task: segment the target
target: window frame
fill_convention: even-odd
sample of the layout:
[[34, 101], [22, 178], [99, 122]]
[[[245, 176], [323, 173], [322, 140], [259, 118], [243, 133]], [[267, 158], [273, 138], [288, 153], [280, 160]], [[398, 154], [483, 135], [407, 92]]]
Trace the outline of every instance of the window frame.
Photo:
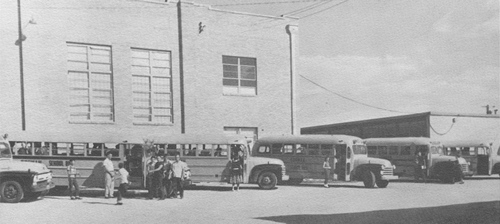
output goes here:
[[[116, 114], [115, 115], [114, 89], [113, 54], [112, 47], [108, 45], [103, 45], [72, 42], [66, 42], [67, 56], [67, 77], [69, 93], [69, 99], [68, 101], [69, 109], [68, 117], [69, 123], [98, 123], [105, 124], [114, 123]], [[92, 56], [92, 49], [99, 49], [109, 51], [109, 71], [107, 71], [96, 69], [94, 64], [107, 64], [99, 61], [92, 61], [100, 56]], [[94, 81], [99, 80], [92, 75], [101, 74], [109, 75], [109, 89], [102, 88], [102, 86], [98, 86]], [[71, 86], [75, 79], [71, 74], [78, 74], [76, 73], [86, 74], [86, 87], [80, 86]], [[74, 56], [79, 54], [76, 52], [70, 52], [70, 47], [85, 47], [86, 51], [85, 55], [86, 59], [82, 60], [75, 59]], [[98, 103], [99, 99], [107, 98], [96, 93], [99, 92], [109, 92], [109, 104]], [[88, 106], [88, 112], [72, 112], [72, 107]], [[70, 63], [85, 63], [86, 69], [72, 67]], [[78, 90], [87, 92], [87, 96], [85, 97], [73, 94], [73, 92]], [[83, 98], [87, 99], [87, 103], [78, 103], [71, 101], [77, 98]], [[97, 108], [104, 108], [109, 106], [111, 112], [99, 112]], [[101, 115], [106, 115], [110, 116], [110, 120], [98, 120], [97, 117], [104, 117]], [[87, 115], [87, 119], [81, 120], [75, 117], [80, 117], [83, 115]]]
[[[131, 47], [130, 49], [131, 65], [130, 63], [131, 69], [130, 74], [132, 78], [132, 106], [134, 110], [132, 119], [134, 125], [173, 125], [174, 121], [173, 87], [172, 64], [172, 52], [168, 50], [148, 49]], [[151, 71], [156, 67], [154, 63], [155, 59], [153, 56], [154, 53], [166, 53], [168, 56], [168, 64], [166, 68], [168, 70], [167, 75], [161, 74], [155, 74]], [[148, 65], [134, 65], [134, 52], [147, 52], [148, 56]], [[148, 78], [148, 91], [134, 89], [134, 78], [137, 77]], [[169, 82], [168, 91], [160, 91], [153, 88], [155, 78], [167, 79]], [[148, 95], [148, 106], [135, 106], [135, 96], [140, 93]], [[168, 94], [169, 96], [168, 100], [169, 104], [165, 106], [160, 106], [155, 103], [155, 97], [160, 94]], [[139, 74], [134, 72], [134, 66], [139, 67], [148, 67], [150, 73], [143, 73]], [[135, 109], [142, 109], [149, 110], [149, 114], [145, 114], [135, 113]], [[156, 110], [166, 110], [169, 112], [166, 115], [155, 113]], [[156, 119], [158, 117], [167, 117], [167, 121]], [[147, 118], [149, 121], [137, 120], [140, 118]]]
[[[257, 96], [258, 94], [258, 85], [257, 58], [253, 57], [234, 56], [226, 55], [222, 55], [222, 69], [223, 77], [222, 75], [223, 84], [222, 82], [223, 91], [223, 95], [234, 96]], [[253, 66], [255, 71], [255, 79], [242, 78], [242, 67], [244, 66]], [[230, 77], [225, 77], [224, 74], [226, 70], [224, 68], [226, 65], [237, 66], [237, 76], [236, 78]], [[242, 88], [248, 87], [249, 86], [244, 86], [242, 85], [242, 81], [254, 81], [255, 83], [254, 90], [255, 88], [254, 93], [250, 94], [242, 92]], [[227, 91], [226, 88], [234, 87], [234, 85], [225, 85], [224, 82], [226, 80], [237, 80], [238, 85], [236, 87], [237, 91], [234, 93]], [[246, 65], [241, 63], [242, 58], [243, 59], [250, 59], [255, 61], [254, 65]], [[237, 59], [237, 64], [227, 63], [224, 62], [226, 58], [230, 58]]]

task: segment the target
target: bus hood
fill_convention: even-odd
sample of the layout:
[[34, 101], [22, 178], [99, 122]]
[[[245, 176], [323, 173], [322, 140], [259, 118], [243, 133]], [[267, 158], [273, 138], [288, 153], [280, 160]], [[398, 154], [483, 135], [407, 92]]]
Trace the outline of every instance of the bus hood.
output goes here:
[[434, 163], [446, 161], [457, 161], [457, 158], [454, 156], [447, 156], [436, 154], [434, 155], [433, 153], [432, 158], [432, 162]]
[[29, 173], [27, 172], [34, 173], [38, 173], [36, 174], [50, 172], [50, 171], [47, 167], [47, 166], [41, 163], [28, 162], [24, 162], [9, 160], [2, 160], [4, 161], [0, 161], [0, 170], [4, 172], [18, 172]]
[[268, 164], [272, 164], [277, 165], [284, 166], [284, 162], [280, 159], [271, 158], [261, 157], [250, 157], [248, 160], [253, 162], [255, 165]]
[[366, 164], [372, 164], [385, 165], [383, 166], [388, 167], [392, 166], [391, 162], [385, 159], [376, 158], [366, 157], [359, 157], [356, 162], [357, 164], [355, 165]]

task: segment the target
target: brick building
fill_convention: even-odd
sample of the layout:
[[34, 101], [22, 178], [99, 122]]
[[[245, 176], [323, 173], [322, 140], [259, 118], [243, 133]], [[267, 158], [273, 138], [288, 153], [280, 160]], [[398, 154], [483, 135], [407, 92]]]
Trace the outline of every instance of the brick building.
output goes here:
[[[21, 21], [23, 33], [26, 37], [22, 44], [24, 99], [21, 94], [19, 46], [13, 44], [18, 38], [18, 12], [15, 0], [2, 4], [0, 15], [0, 36], [1, 83], [0, 132], [9, 134], [11, 140], [47, 141], [118, 142], [126, 140], [130, 142], [141, 142], [144, 138], [161, 137], [180, 134], [229, 133], [240, 133], [250, 136], [274, 134], [290, 134], [294, 128], [293, 98], [294, 66], [297, 32], [297, 23], [296, 19], [219, 10], [203, 5], [183, 1], [179, 9], [177, 1], [112, 0], [90, 0], [86, 1], [66, 0], [36, 0], [21, 2]], [[23, 100], [26, 114], [22, 116], [22, 104]]]

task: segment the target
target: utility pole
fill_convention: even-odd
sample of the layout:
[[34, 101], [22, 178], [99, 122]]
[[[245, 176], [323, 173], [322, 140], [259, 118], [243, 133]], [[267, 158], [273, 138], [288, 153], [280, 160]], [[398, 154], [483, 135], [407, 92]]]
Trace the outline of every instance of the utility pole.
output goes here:
[[180, 97], [181, 121], [181, 133], [185, 135], [185, 115], [184, 94], [184, 78], [183, 57], [183, 52], [182, 31], [182, 15], [181, 4], [181, 0], [179, 0], [177, 4], [177, 9], [178, 27], [178, 31], [179, 53], [179, 65], [180, 93]]
[[22, 24], [21, 17], [21, 5], [20, 0], [17, 0], [18, 10], [18, 36], [19, 48], [20, 76], [21, 102], [21, 106], [22, 126], [22, 130], [24, 131], [26, 130], [25, 113], [25, 108], [24, 89], [24, 79], [23, 64], [23, 60], [22, 35], [23, 37], [22, 31], [22, 27], [21, 22]]

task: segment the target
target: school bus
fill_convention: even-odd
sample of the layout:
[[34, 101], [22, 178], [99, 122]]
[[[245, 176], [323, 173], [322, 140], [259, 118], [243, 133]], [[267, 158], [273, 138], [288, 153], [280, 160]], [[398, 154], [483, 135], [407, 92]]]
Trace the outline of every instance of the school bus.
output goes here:
[[325, 157], [330, 157], [330, 165], [333, 169], [333, 179], [340, 181], [352, 181], [359, 180], [363, 181], [365, 187], [372, 188], [376, 185], [380, 188], [385, 188], [389, 184], [389, 180], [398, 179], [393, 174], [394, 167], [388, 160], [375, 158], [368, 158], [366, 150], [366, 146], [360, 138], [352, 136], [342, 135], [294, 135], [290, 136], [272, 136], [260, 138], [256, 141], [251, 152], [254, 156], [258, 156], [275, 158], [283, 160], [287, 168], [287, 172], [290, 177], [290, 183], [294, 184], [298, 184], [306, 178], [311, 179], [319, 179], [324, 178], [324, 171], [322, 167]]
[[500, 157], [499, 146], [493, 141], [469, 140], [458, 140], [454, 141], [447, 141], [443, 142], [445, 149], [445, 153], [449, 155], [464, 159], [468, 162], [463, 166], [469, 171], [465, 174], [469, 176], [478, 175], [485, 175], [500, 174]]
[[[422, 137], [402, 137], [398, 138], [371, 138], [365, 139], [368, 150], [368, 156], [387, 159], [397, 166], [394, 173], [400, 177], [406, 177], [413, 178], [415, 175], [415, 161], [417, 152], [421, 152], [426, 156], [427, 164], [427, 177], [440, 179], [444, 182], [454, 183], [455, 181], [460, 179], [462, 169], [457, 158], [453, 156], [446, 156], [443, 150], [443, 146], [440, 142], [431, 140], [430, 138]], [[461, 170], [457, 173], [455, 170]]]
[[[75, 159], [75, 165], [81, 176], [77, 176], [77, 181], [81, 186], [90, 187], [104, 187], [104, 169], [102, 163], [105, 158], [105, 152], [109, 151], [113, 154], [112, 161], [116, 170], [119, 162], [123, 162], [130, 175], [131, 183], [131, 188], [146, 188], [146, 165], [152, 155], [166, 155], [171, 161], [178, 152], [181, 156], [181, 160], [188, 164], [190, 176], [188, 183], [209, 182], [228, 182], [230, 178], [230, 159], [231, 154], [241, 150], [244, 154], [244, 183], [254, 183], [263, 189], [273, 189], [278, 182], [289, 180], [283, 161], [276, 159], [268, 158], [252, 157], [247, 144], [247, 140], [239, 136], [228, 137], [222, 136], [209, 137], [205, 136], [183, 136], [173, 136], [168, 139], [152, 139], [142, 143], [132, 143], [128, 142], [114, 143], [66, 142], [60, 141], [56, 142], [26, 141], [11, 141], [10, 143], [15, 149], [14, 159], [18, 160], [42, 163], [48, 166], [53, 172], [53, 181], [58, 186], [68, 186], [66, 168], [70, 159]], [[114, 186], [120, 186], [116, 182]]]

